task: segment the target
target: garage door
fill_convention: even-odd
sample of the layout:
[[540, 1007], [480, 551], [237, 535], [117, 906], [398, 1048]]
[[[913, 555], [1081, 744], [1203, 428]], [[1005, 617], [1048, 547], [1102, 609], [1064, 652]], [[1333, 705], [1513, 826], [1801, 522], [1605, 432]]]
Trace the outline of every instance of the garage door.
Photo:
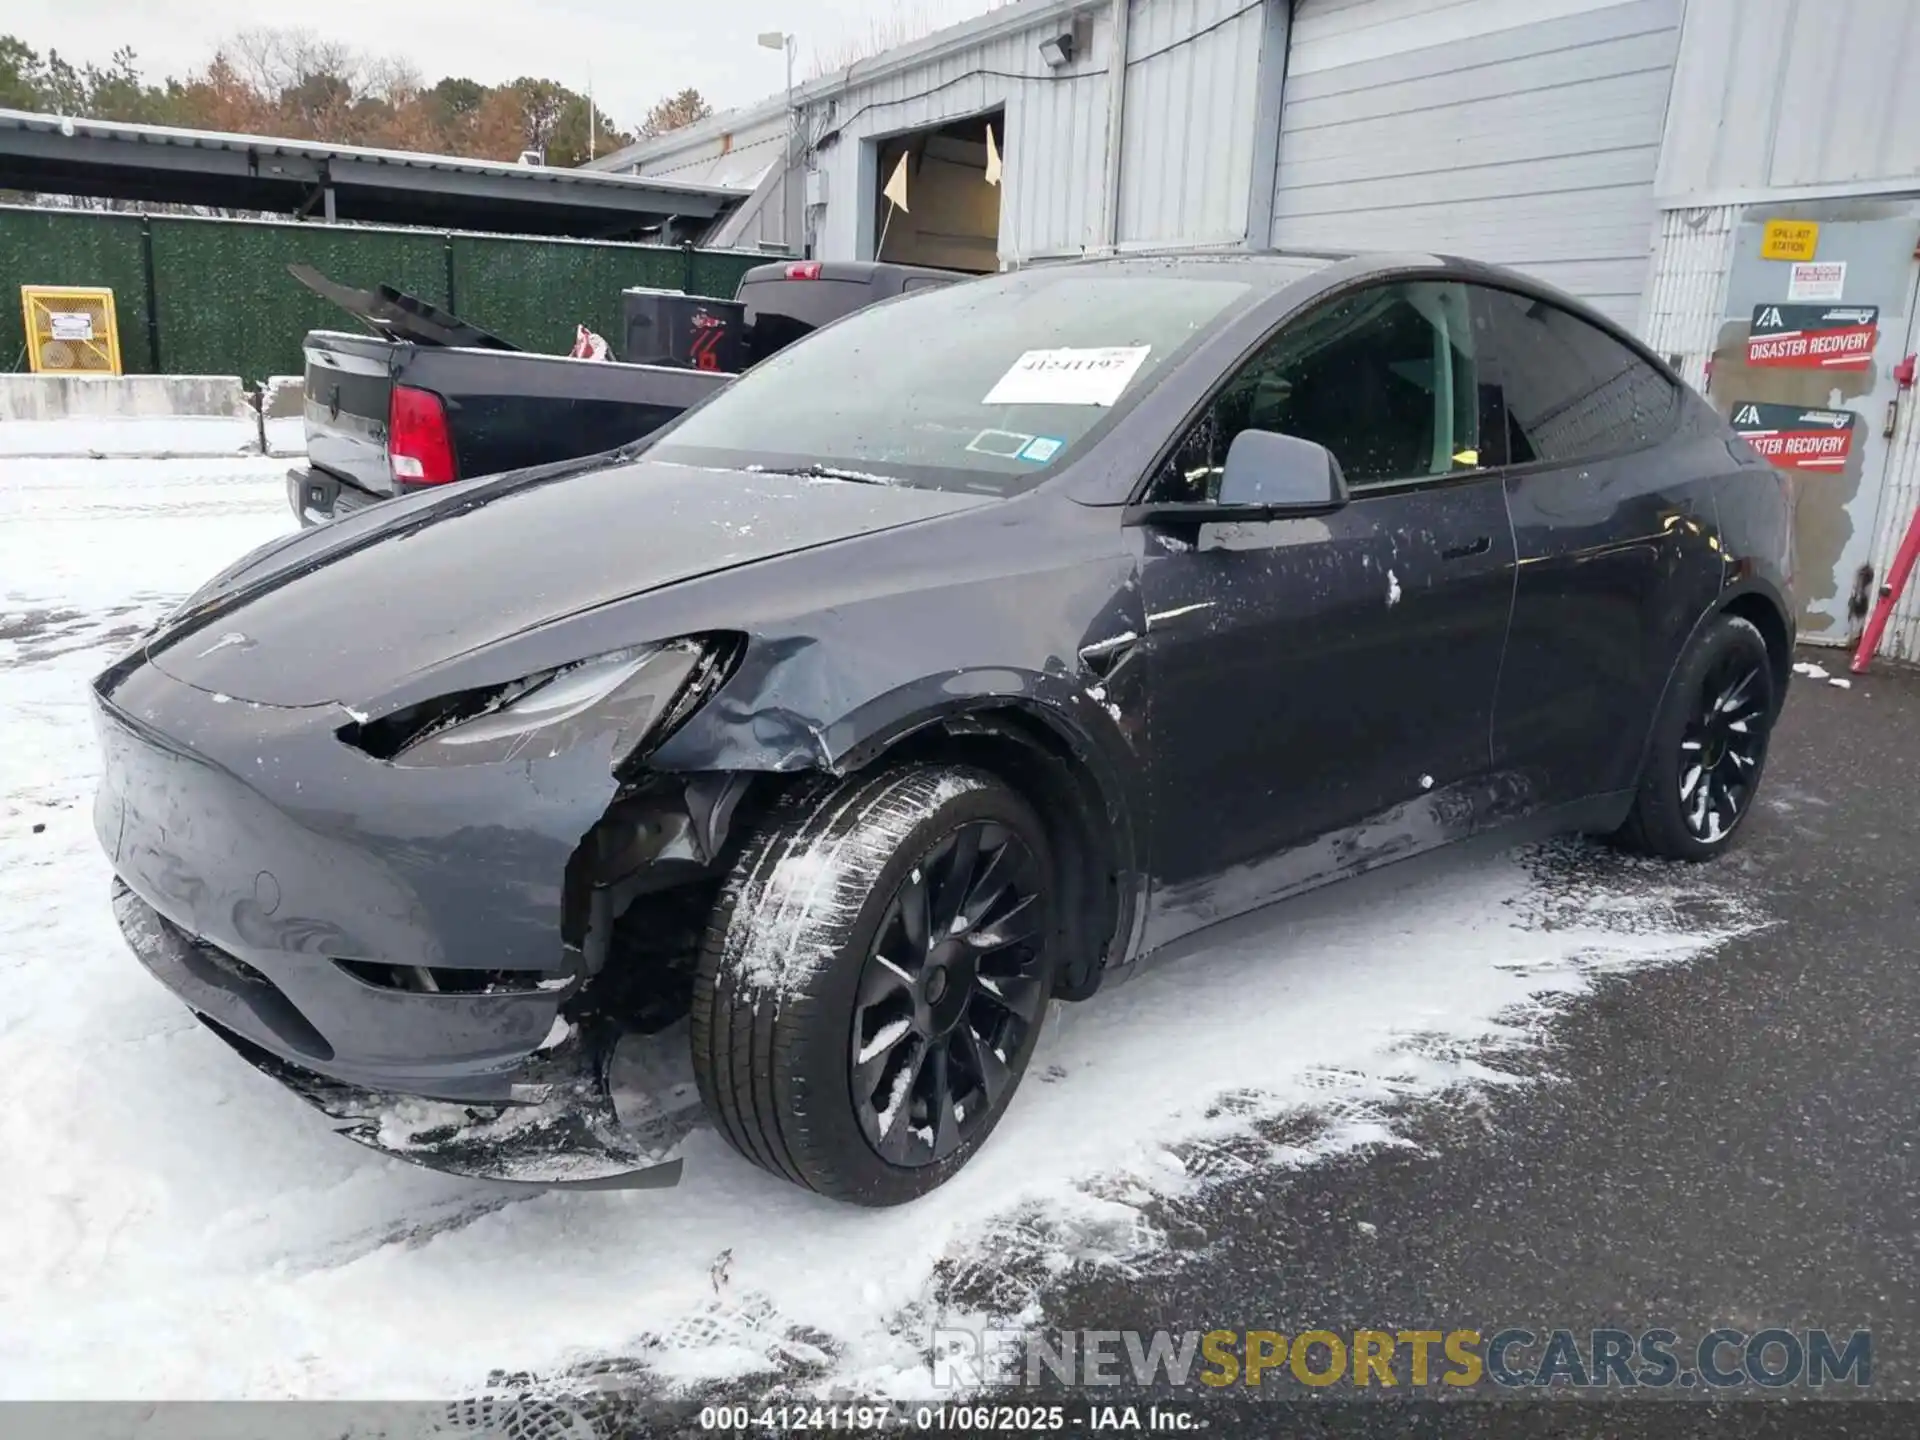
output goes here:
[[1273, 244], [1287, 248], [1426, 248], [1516, 266], [1570, 291], [1632, 325], [1646, 278], [1655, 211], [1653, 189], [1676, 47], [1681, 0], [1297, 0], [1285, 92], [1273, 221]]

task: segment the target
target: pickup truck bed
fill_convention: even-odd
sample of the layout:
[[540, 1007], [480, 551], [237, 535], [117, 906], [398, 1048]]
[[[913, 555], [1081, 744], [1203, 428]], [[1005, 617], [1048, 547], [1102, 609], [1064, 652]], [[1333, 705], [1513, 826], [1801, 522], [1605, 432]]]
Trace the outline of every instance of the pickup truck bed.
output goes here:
[[[559, 462], [617, 449], [651, 433], [732, 380], [731, 373], [529, 353], [426, 302], [384, 286], [370, 292], [339, 285], [305, 266], [294, 266], [295, 278], [363, 322], [372, 334], [313, 331], [304, 339], [307, 464], [288, 473], [288, 502], [305, 527], [414, 491], [535, 465]], [[855, 310], [899, 295], [970, 278], [953, 272], [879, 262], [776, 262], [746, 271], [734, 296], [746, 315], [748, 364]]]
[[304, 409], [309, 464], [288, 473], [289, 502], [304, 524], [313, 524], [447, 480], [431, 474], [405, 478], [389, 451], [396, 386], [438, 401], [450, 443], [453, 481], [585, 456], [627, 445], [698, 403], [733, 378], [720, 373], [476, 348], [427, 345], [318, 330], [307, 335]]

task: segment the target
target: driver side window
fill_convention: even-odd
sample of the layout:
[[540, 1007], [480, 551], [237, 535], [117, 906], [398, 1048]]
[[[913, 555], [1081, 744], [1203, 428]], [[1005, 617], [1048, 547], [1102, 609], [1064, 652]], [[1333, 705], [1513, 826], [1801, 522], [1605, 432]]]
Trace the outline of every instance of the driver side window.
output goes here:
[[1351, 489], [1463, 473], [1494, 462], [1480, 453], [1481, 388], [1476, 357], [1481, 347], [1465, 286], [1450, 282], [1415, 281], [1376, 286], [1338, 299], [1291, 321], [1227, 382], [1164, 463], [1148, 494], [1155, 501], [1202, 504], [1216, 500], [1227, 451], [1244, 429], [1269, 430], [1317, 442], [1333, 452]]

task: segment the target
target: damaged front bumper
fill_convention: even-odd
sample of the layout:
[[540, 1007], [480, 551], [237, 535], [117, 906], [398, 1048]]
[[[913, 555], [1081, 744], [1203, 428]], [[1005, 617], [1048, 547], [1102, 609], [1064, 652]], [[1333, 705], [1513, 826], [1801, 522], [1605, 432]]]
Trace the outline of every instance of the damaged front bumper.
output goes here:
[[467, 1177], [547, 1188], [641, 1188], [670, 1186], [680, 1179], [680, 1145], [702, 1119], [684, 1021], [651, 1034], [563, 1024], [565, 1038], [511, 1064], [475, 1069], [452, 1084], [491, 1099], [435, 1100], [404, 1094], [305, 1056], [293, 1058], [281, 1033], [283, 996], [246, 963], [180, 930], [117, 879], [112, 902], [123, 934], [140, 962], [242, 1057], [332, 1119], [339, 1134], [388, 1155]]
[[[407, 769], [359, 752], [342, 738], [338, 707], [279, 707], [231, 699], [179, 682], [134, 657], [96, 683], [102, 767], [94, 824], [115, 873], [113, 905], [127, 942], [148, 970], [255, 1065], [318, 1106], [350, 1138], [399, 1157], [476, 1178], [542, 1185], [671, 1184], [680, 1143], [701, 1117], [684, 1017], [704, 897], [684, 888], [711, 875], [714, 834], [739, 794], [725, 776], [621, 783], [602, 754], [588, 746], [499, 763]], [[624, 925], [638, 895], [659, 890], [679, 902]]]

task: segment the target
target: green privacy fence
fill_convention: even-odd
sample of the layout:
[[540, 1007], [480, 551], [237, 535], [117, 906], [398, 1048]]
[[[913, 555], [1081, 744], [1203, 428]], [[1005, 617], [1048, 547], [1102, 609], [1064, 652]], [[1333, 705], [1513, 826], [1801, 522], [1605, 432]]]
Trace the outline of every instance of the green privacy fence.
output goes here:
[[555, 353], [571, 348], [576, 323], [585, 323], [618, 345], [622, 330], [620, 291], [633, 286], [672, 288], [709, 296], [730, 296], [743, 272], [766, 258], [752, 253], [292, 222], [262, 222], [0, 207], [0, 301], [13, 315], [0, 331], [0, 369], [24, 369], [24, 324], [17, 305], [20, 285], [110, 286], [114, 291], [124, 367], [129, 373], [236, 374], [249, 381], [302, 371], [301, 338], [311, 328], [357, 329], [346, 314], [304, 288], [286, 272], [290, 262], [308, 264], [339, 283], [366, 289], [383, 282], [416, 295], [532, 351]]

